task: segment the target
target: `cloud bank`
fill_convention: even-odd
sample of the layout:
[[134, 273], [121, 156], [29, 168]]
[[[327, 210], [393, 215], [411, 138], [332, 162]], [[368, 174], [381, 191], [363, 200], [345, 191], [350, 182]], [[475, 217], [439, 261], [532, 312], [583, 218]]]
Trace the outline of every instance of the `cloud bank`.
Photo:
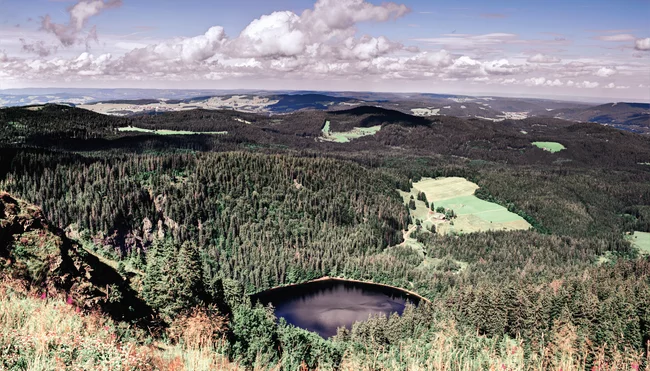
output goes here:
[[[201, 35], [146, 43], [141, 40], [120, 40], [110, 52], [96, 55], [87, 48], [73, 57], [64, 57], [59, 54], [84, 47], [90, 41], [98, 39], [97, 29], [89, 23], [93, 17], [122, 5], [121, 0], [81, 0], [68, 8], [68, 21], [64, 24], [54, 23], [48, 15], [41, 20], [42, 31], [59, 43], [20, 39], [21, 51], [32, 54], [32, 58], [20, 58], [0, 53], [0, 81], [88, 81], [201, 81], [233, 79], [315, 81], [406, 81], [433, 85], [442, 82], [508, 86], [517, 85], [534, 89], [591, 89], [638, 85], [639, 81], [618, 81], [622, 79], [632, 79], [648, 68], [643, 59], [635, 63], [616, 60], [562, 57], [558, 55], [571, 41], [552, 33], [540, 39], [523, 39], [517, 34], [505, 32], [478, 34], [445, 34], [441, 36], [395, 41], [386, 36], [360, 34], [358, 27], [363, 23], [397, 23], [412, 11], [406, 5], [390, 2], [377, 5], [363, 0], [318, 0], [313, 7], [302, 12], [276, 11], [253, 20], [237, 34], [228, 34], [222, 26], [214, 25]], [[615, 33], [597, 37], [604, 42], [629, 42], [631, 36], [638, 51], [650, 50], [650, 38], [638, 39], [629, 34]], [[505, 53], [503, 48], [519, 48], [523, 53]]]

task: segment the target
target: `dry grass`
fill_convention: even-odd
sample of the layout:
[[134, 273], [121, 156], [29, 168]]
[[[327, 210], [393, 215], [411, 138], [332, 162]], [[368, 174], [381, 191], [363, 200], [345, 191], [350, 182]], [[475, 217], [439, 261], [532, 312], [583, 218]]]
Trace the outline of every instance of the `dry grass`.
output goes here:
[[[154, 342], [148, 335], [133, 330], [96, 313], [83, 313], [61, 298], [46, 298], [27, 290], [15, 281], [0, 282], [0, 370], [146, 370], [196, 371], [219, 370], [237, 371], [246, 369], [225, 357], [225, 343], [222, 336], [227, 324], [223, 318], [205, 310], [196, 310], [177, 319], [170, 329], [170, 343]], [[548, 346], [535, 351], [530, 359], [525, 360], [523, 346], [519, 340], [506, 338], [492, 338], [460, 333], [453, 322], [441, 324], [437, 330], [415, 339], [406, 339], [397, 346], [387, 347], [350, 347], [344, 356], [340, 371], [384, 370], [388, 371], [453, 370], [464, 371], [483, 370], [506, 371], [512, 370], [613, 371], [619, 370], [650, 371], [650, 367], [642, 368], [644, 358], [649, 355], [603, 348], [592, 349], [588, 343], [579, 343], [576, 328], [569, 324], [556, 324], [554, 337]], [[253, 370], [281, 370], [281, 363], [257, 366]], [[587, 368], [584, 363], [588, 355], [596, 359], [596, 366]]]

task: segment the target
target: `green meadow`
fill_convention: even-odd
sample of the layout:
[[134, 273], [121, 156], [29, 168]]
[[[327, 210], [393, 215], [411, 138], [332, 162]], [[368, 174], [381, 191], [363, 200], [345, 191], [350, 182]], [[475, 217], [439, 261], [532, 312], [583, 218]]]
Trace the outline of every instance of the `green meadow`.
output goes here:
[[209, 135], [224, 135], [228, 133], [227, 131], [213, 132], [199, 132], [187, 131], [179, 130], [181, 131], [171, 130], [156, 130], [146, 129], [134, 127], [120, 127], [117, 131], [124, 132], [135, 132], [150, 133], [160, 135], [202, 135], [200, 134]]
[[559, 143], [555, 142], [533, 142], [532, 144], [544, 150], [554, 153], [555, 153], [563, 150], [567, 148], [563, 145]]
[[330, 132], [330, 121], [326, 121], [324, 126], [322, 130], [323, 135], [321, 138], [322, 140], [335, 142], [340, 143], [347, 143], [354, 139], [366, 136], [374, 135], [381, 130], [381, 125], [374, 126], [365, 128], [361, 127], [356, 127], [349, 131], [345, 132]]
[[628, 235], [627, 238], [633, 245], [639, 249], [642, 254], [646, 255], [650, 254], [650, 233], [644, 232], [635, 231], [633, 235]]

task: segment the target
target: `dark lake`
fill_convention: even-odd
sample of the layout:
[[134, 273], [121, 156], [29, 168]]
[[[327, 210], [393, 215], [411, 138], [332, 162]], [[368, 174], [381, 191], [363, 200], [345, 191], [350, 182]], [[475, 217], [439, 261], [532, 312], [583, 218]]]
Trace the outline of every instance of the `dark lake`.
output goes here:
[[260, 301], [264, 305], [271, 303], [275, 308], [275, 313], [278, 318], [285, 318], [287, 322], [301, 328], [316, 332], [325, 338], [335, 335], [338, 327], [344, 326], [350, 329], [354, 322], [367, 320], [370, 315], [382, 313], [388, 315], [395, 312], [401, 315], [408, 300], [415, 304], [419, 303], [419, 298], [398, 289], [372, 284], [339, 280], [324, 280], [292, 286], [278, 288], [265, 291], [252, 296], [252, 302]]

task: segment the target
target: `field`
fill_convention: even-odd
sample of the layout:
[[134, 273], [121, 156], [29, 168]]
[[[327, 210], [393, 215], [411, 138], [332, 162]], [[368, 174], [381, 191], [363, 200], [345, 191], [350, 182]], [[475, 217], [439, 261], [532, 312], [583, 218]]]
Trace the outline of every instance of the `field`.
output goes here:
[[435, 208], [442, 207], [453, 210], [458, 216], [450, 222], [441, 220], [442, 215], [430, 212], [422, 201], [416, 201], [416, 209], [411, 211], [411, 217], [422, 220], [422, 224], [426, 229], [432, 224], [436, 225], [437, 232], [441, 234], [458, 233], [470, 233], [491, 230], [525, 230], [531, 228], [530, 224], [518, 215], [511, 212], [502, 206], [482, 200], [473, 195], [479, 187], [463, 178], [452, 177], [434, 179], [430, 178], [424, 178], [420, 181], [413, 184], [413, 188], [410, 193], [400, 192], [406, 204], [412, 196], [417, 199], [418, 192], [424, 192], [428, 201], [434, 203]]
[[559, 143], [555, 142], [533, 142], [532, 144], [538, 147], [539, 148], [543, 149], [552, 153], [555, 153], [563, 150], [567, 148], [563, 145]]
[[633, 235], [628, 235], [627, 238], [633, 245], [639, 249], [642, 254], [646, 255], [650, 255], [650, 233], [646, 232], [641, 232], [635, 231]]
[[381, 125], [374, 126], [366, 128], [358, 127], [353, 128], [351, 131], [343, 132], [330, 132], [330, 121], [326, 121], [324, 126], [322, 130], [323, 135], [320, 140], [336, 142], [339, 143], [347, 143], [354, 139], [366, 136], [374, 135], [381, 130]]
[[202, 134], [209, 135], [224, 135], [229, 133], [225, 131], [217, 132], [200, 132], [186, 131], [164, 130], [156, 130], [146, 129], [134, 127], [120, 127], [117, 131], [126, 132], [134, 132], [151, 133], [161, 135], [198, 135]]
[[120, 116], [143, 112], [154, 111], [158, 112], [181, 111], [200, 109], [236, 109], [243, 112], [268, 112], [268, 106], [278, 103], [278, 100], [274, 100], [264, 97], [240, 95], [235, 95], [231, 96], [215, 97], [204, 100], [191, 101], [176, 103], [168, 103], [164, 101], [148, 104], [118, 103], [99, 103], [78, 105], [78, 107], [99, 113]]
[[440, 114], [440, 109], [428, 108], [414, 108], [416, 109], [411, 109], [411, 112], [416, 116], [435, 116]]

